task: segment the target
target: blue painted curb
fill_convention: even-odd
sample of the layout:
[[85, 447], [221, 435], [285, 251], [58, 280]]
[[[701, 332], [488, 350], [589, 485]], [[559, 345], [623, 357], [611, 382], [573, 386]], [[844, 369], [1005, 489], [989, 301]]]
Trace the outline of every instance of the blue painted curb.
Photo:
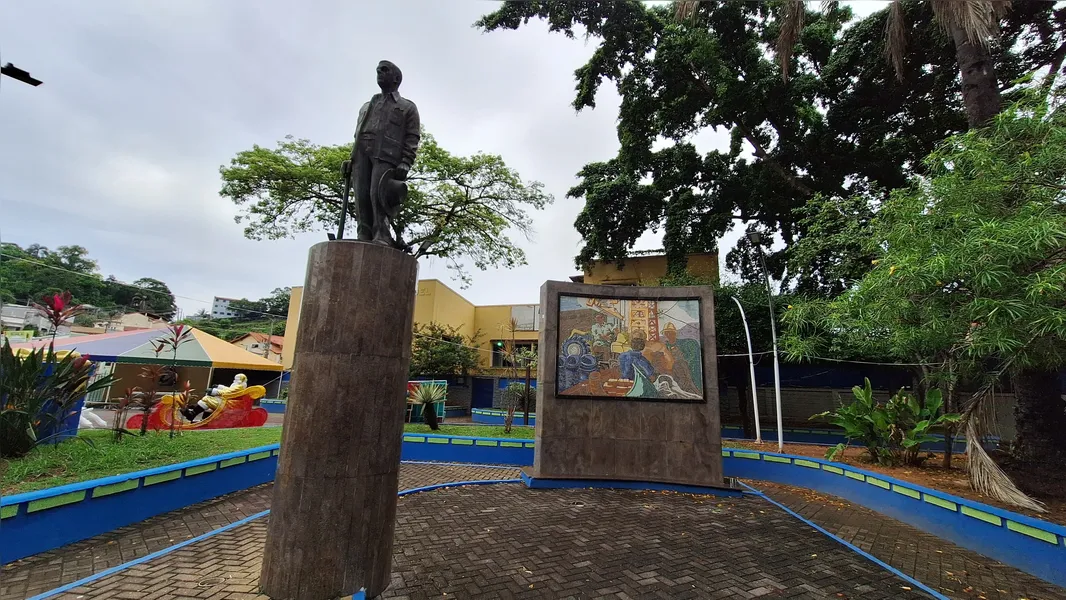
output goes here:
[[162, 467], [0, 498], [0, 529], [3, 533], [0, 549], [0, 563], [7, 563], [82, 540], [174, 510], [213, 498], [273, 481], [277, 462], [278, 444], [239, 451]]
[[407, 461], [426, 461], [526, 466], [533, 464], [534, 448], [534, 440], [515, 438], [484, 438], [478, 437], [404, 433], [400, 459]]
[[773, 504], [782, 510], [816, 530], [844, 546], [904, 580], [916, 587], [926, 592], [938, 600], [950, 600], [946, 596], [908, 575], [891, 566], [872, 555], [864, 551], [843, 539], [833, 534], [815, 523], [803, 517], [791, 509], [767, 496], [757, 489], [740, 481], [740, 485], [750, 490], [763, 499]]
[[994, 507], [844, 464], [806, 457], [738, 449], [723, 449], [723, 467], [727, 475], [745, 479], [769, 481], [806, 488], [838, 496], [906, 523], [1060, 586], [1066, 585], [1066, 527]]
[[745, 495], [742, 490], [702, 486], [649, 482], [614, 480], [577, 479], [564, 479], [532, 477], [523, 471], [520, 475], [521, 481], [529, 489], [619, 489], [653, 491], [667, 491], [691, 494], [738, 497]]

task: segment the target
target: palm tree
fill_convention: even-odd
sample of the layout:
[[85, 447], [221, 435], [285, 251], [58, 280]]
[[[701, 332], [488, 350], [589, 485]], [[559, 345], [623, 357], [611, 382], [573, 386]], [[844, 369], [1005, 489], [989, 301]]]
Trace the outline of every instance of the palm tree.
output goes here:
[[[1002, 102], [989, 45], [997, 34], [999, 20], [1010, 7], [1010, 0], [928, 0], [937, 20], [954, 41], [961, 79], [961, 91], [970, 128], [980, 127], [1001, 111]], [[783, 78], [787, 81], [795, 45], [799, 41], [806, 16], [806, 2], [802, 0], [786, 0], [782, 5], [780, 17], [781, 29], [777, 43], [777, 55]], [[886, 35], [886, 58], [893, 66], [899, 79], [903, 79], [903, 60], [907, 39], [907, 31], [902, 0], [893, 0], [889, 7]], [[682, 0], [676, 3], [675, 15], [679, 20], [693, 18], [697, 13], [700, 0]], [[822, 0], [822, 11], [834, 10], [840, 3], [835, 0]]]

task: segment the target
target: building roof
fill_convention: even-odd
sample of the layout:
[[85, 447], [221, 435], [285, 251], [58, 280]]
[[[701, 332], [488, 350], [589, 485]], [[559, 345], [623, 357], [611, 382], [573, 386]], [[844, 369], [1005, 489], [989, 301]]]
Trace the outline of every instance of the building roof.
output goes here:
[[269, 337], [272, 351], [280, 354], [284, 344], [284, 336], [273, 335], [267, 336], [267, 334], [258, 332], [249, 332], [233, 339], [230, 343], [236, 343], [250, 337], [259, 343], [265, 343]]

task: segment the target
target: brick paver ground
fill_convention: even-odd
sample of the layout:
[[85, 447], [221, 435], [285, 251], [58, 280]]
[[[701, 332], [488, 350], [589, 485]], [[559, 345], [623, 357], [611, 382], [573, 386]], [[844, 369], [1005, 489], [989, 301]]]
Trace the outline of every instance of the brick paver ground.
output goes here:
[[[81, 579], [95, 573], [141, 557], [245, 518], [269, 508], [273, 484], [267, 484], [173, 511], [93, 538], [5, 565], [0, 570], [0, 600], [21, 600]], [[518, 470], [460, 466], [413, 464], [402, 464], [400, 472], [400, 490], [446, 482], [517, 477]]]
[[807, 489], [765, 482], [752, 482], [753, 485], [777, 501], [838, 536], [949, 597], [1015, 600], [1026, 598], [1030, 600], [1066, 600], [1066, 590], [992, 559], [962, 548], [936, 536], [837, 497], [811, 491]]
[[[516, 598], [750, 598], [762, 596], [781, 598], [925, 598], [904, 582], [759, 498], [714, 498], [665, 493], [601, 490], [528, 490], [516, 483], [443, 489], [402, 498], [399, 503], [392, 584], [383, 597], [397, 599], [450, 598], [477, 599]], [[266, 598], [255, 594], [267, 521], [257, 520], [77, 589], [57, 598], [87, 600], [122, 598], [153, 600], [157, 598], [235, 600]]]

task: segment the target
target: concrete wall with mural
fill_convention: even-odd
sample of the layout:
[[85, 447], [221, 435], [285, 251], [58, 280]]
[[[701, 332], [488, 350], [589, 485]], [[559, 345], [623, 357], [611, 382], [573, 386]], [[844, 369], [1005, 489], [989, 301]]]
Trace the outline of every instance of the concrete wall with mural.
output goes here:
[[[542, 366], [537, 391], [536, 450], [531, 475], [536, 478], [631, 480], [702, 486], [723, 486], [716, 358], [713, 319], [713, 293], [710, 287], [655, 288], [602, 286], [547, 281], [541, 289], [541, 304], [544, 317], [539, 346], [539, 361]], [[556, 378], [559, 370], [551, 368], [574, 357], [562, 344], [572, 336], [561, 328], [564, 309], [574, 297], [601, 300], [629, 317], [618, 322], [628, 327], [631, 340], [641, 324], [645, 333], [666, 328], [652, 327], [653, 316], [661, 322], [683, 321], [698, 323], [702, 385], [702, 396], [695, 398], [669, 395], [656, 388], [629, 395], [637, 387], [628, 384], [629, 392], [616, 394], [586, 389], [583, 395], [562, 395], [563, 391], [573, 392], [572, 384], [564, 390]], [[697, 314], [674, 314], [680, 303], [696, 300]], [[579, 362], [598, 362], [591, 351], [576, 356]], [[630, 301], [629, 309], [608, 301]], [[643, 355], [633, 347], [625, 351]]]

